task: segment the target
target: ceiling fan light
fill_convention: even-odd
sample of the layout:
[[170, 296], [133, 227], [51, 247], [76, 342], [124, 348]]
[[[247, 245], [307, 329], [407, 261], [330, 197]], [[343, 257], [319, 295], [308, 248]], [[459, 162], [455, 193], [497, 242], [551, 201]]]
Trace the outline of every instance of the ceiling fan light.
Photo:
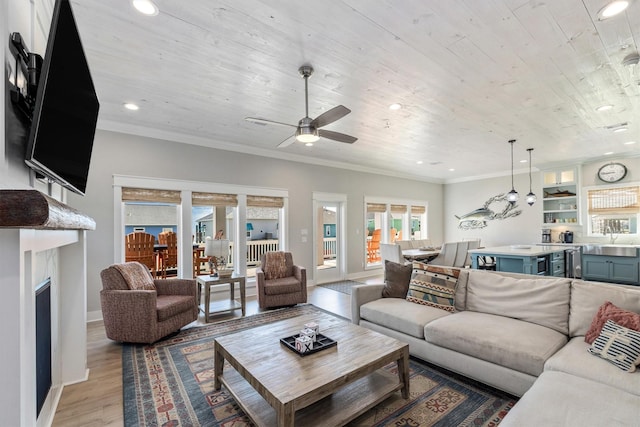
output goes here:
[[158, 7], [150, 0], [132, 0], [132, 3], [136, 10], [145, 15], [150, 16], [154, 16], [158, 15], [159, 11]]
[[303, 128], [298, 128], [296, 132], [296, 139], [300, 142], [307, 143], [311, 143], [315, 142], [319, 140], [317, 130], [306, 127]]
[[629, 1], [623, 0], [617, 0], [611, 2], [605, 6], [598, 12], [598, 16], [599, 20], [602, 20], [610, 18], [624, 11], [629, 5]]

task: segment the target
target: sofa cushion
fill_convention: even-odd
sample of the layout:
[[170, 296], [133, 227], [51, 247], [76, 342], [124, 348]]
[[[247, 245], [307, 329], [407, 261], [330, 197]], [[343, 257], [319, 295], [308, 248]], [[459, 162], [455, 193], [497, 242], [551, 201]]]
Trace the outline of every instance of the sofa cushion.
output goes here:
[[616, 366], [624, 371], [632, 373], [636, 371], [636, 366], [640, 361], [640, 332], [629, 329], [619, 325], [611, 320], [607, 320], [600, 334], [593, 343], [589, 349], [590, 353], [600, 357]]
[[559, 371], [609, 385], [640, 396], [640, 372], [636, 372], [632, 374], [625, 373], [612, 364], [608, 363], [601, 358], [595, 357], [588, 352], [589, 345], [584, 340], [582, 336], [571, 338], [570, 342], [548, 359], [544, 367], [544, 371]]
[[412, 275], [409, 284], [409, 289], [406, 297], [407, 301], [444, 310], [451, 312], [455, 311], [454, 304], [454, 298], [457, 281], [459, 274], [459, 269], [457, 268], [424, 264], [419, 262], [414, 262]]
[[287, 294], [297, 292], [301, 290], [300, 281], [294, 276], [290, 276], [282, 278], [274, 279], [270, 280], [264, 284], [264, 295], [274, 295]]
[[360, 315], [361, 319], [367, 320], [378, 325], [422, 339], [424, 338], [424, 329], [425, 325], [434, 320], [451, 314], [449, 312], [432, 307], [419, 305], [409, 302], [403, 299], [391, 298], [385, 298], [369, 302], [360, 307]]
[[156, 289], [151, 275], [148, 268], [139, 262], [127, 262], [122, 264], [115, 264], [112, 266], [119, 271], [130, 290], [154, 290]]
[[158, 295], [156, 304], [157, 318], [159, 322], [169, 319], [185, 311], [193, 310], [197, 305], [193, 296], [177, 295]]
[[548, 371], [542, 374], [509, 412], [501, 423], [499, 427], [548, 426], [637, 426], [640, 419], [640, 397], [616, 388], [586, 379], [561, 372]]
[[382, 291], [382, 298], [406, 298], [412, 273], [412, 265], [405, 265], [393, 262], [394, 261], [385, 260], [385, 271], [384, 276], [385, 286]]
[[466, 295], [466, 309], [472, 311], [510, 317], [544, 326], [568, 335], [569, 306], [570, 297], [570, 279], [558, 278], [545, 278], [538, 276], [534, 276], [519, 278], [511, 277], [486, 271], [472, 270], [469, 274]]
[[570, 318], [569, 319], [569, 332], [571, 337], [578, 336], [584, 336], [591, 326], [592, 321], [600, 306], [608, 300], [618, 307], [634, 312], [640, 313], [640, 287], [596, 282], [590, 282], [579, 280], [573, 280], [571, 287]]
[[561, 333], [546, 327], [532, 323], [502, 316], [468, 311], [453, 314], [432, 321], [425, 326], [425, 340], [430, 343], [515, 370], [537, 376], [543, 371], [544, 364], [548, 358], [565, 345], [567, 341], [567, 337]]
[[640, 314], [619, 308], [609, 301], [606, 301], [599, 309], [594, 317], [591, 325], [585, 336], [585, 341], [590, 344], [599, 336], [602, 329], [607, 320], [612, 320], [617, 324], [640, 332]]

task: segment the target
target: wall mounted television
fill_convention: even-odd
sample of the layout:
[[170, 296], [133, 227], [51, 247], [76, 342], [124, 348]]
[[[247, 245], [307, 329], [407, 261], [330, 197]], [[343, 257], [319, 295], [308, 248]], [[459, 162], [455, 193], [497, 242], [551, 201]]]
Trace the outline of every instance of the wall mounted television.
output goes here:
[[98, 114], [99, 104], [72, 10], [68, 0], [56, 0], [45, 54], [39, 80], [25, 160], [26, 164], [38, 173], [72, 191], [81, 195], [85, 193]]

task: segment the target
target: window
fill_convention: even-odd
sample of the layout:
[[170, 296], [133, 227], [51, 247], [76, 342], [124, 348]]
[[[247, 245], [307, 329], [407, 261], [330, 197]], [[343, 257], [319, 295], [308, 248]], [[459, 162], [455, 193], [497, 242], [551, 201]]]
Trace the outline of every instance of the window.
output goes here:
[[594, 235], [619, 234], [637, 234], [638, 213], [640, 213], [640, 187], [636, 186], [625, 186], [623, 187], [618, 187], [591, 189], [587, 190], [589, 225], [589, 234]]
[[428, 237], [426, 231], [427, 209], [427, 202], [366, 198], [365, 203], [365, 253], [366, 267], [381, 265], [382, 261], [379, 248], [380, 243], [394, 243], [401, 240], [424, 239]]

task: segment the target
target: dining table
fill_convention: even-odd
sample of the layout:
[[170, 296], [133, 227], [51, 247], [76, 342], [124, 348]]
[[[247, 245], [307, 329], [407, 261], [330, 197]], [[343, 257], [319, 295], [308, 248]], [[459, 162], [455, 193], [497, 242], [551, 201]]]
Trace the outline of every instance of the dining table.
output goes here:
[[426, 248], [424, 249], [408, 249], [402, 250], [402, 254], [404, 258], [410, 261], [429, 261], [436, 257], [440, 254], [440, 250], [433, 248]]

